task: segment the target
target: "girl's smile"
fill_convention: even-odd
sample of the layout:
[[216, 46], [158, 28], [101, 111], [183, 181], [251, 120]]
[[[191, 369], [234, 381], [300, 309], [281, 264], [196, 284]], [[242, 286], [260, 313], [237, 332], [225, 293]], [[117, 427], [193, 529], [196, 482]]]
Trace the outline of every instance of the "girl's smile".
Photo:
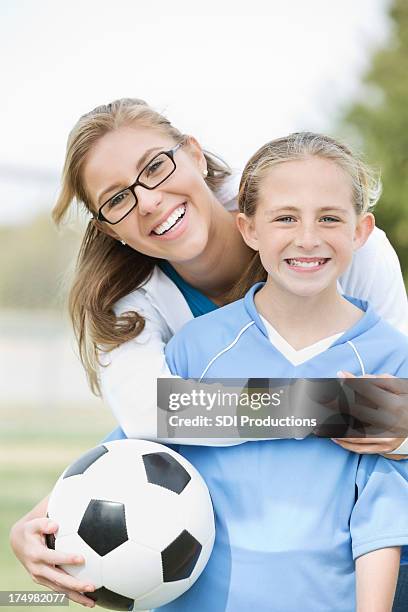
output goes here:
[[287, 258], [284, 260], [290, 269], [298, 273], [312, 273], [321, 270], [329, 261], [330, 263], [331, 258], [320, 257], [293, 257], [291, 258]]

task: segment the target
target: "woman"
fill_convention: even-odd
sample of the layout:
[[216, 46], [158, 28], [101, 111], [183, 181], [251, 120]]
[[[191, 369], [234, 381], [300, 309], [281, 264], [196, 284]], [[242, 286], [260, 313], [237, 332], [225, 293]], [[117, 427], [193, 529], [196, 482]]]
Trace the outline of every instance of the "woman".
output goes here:
[[[70, 296], [70, 310], [82, 358], [92, 390], [101, 392], [128, 437], [156, 439], [156, 377], [170, 373], [165, 365], [164, 348], [169, 339], [188, 320], [225, 303], [227, 294], [246, 266], [251, 266], [254, 254], [244, 243], [235, 225], [235, 193], [230, 170], [218, 159], [202, 150], [194, 138], [185, 136], [142, 101], [125, 99], [96, 109], [79, 120], [69, 138], [61, 192], [53, 213], [54, 220], [59, 223], [75, 199], [80, 201], [92, 215], [80, 252], [76, 277]], [[384, 233], [376, 229], [342, 280], [342, 290], [349, 295], [369, 300], [381, 316], [407, 332], [408, 308], [398, 260]], [[46, 498], [12, 528], [11, 540], [14, 551], [34, 579], [41, 584], [67, 592], [70, 598], [85, 605], [94, 604], [80, 592], [92, 589], [54, 566], [59, 564], [80, 562], [71, 555], [63, 555], [45, 548], [44, 535], [57, 529], [45, 519], [47, 502]], [[354, 444], [352, 450], [389, 453], [398, 448], [404, 440], [376, 439]], [[225, 444], [236, 444], [237, 440], [223, 440]], [[209, 445], [215, 441], [201, 440]]]

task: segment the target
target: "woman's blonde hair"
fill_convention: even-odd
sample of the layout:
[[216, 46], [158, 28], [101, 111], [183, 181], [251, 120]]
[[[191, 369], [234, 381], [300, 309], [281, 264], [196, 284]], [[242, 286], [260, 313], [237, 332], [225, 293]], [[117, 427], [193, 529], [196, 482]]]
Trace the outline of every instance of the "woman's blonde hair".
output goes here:
[[[239, 210], [250, 218], [255, 214], [259, 197], [260, 185], [272, 167], [285, 162], [304, 159], [313, 156], [332, 161], [344, 170], [345, 174], [350, 178], [352, 193], [352, 201], [356, 214], [360, 215], [372, 210], [381, 195], [381, 182], [378, 175], [344, 144], [330, 137], [310, 132], [298, 132], [269, 142], [264, 145], [250, 158], [245, 167], [241, 178], [239, 190]], [[255, 282], [266, 280], [267, 274], [262, 265], [258, 252], [256, 252], [247, 268], [228, 296], [231, 301], [241, 298]]]
[[[144, 318], [136, 312], [128, 312], [116, 317], [113, 308], [117, 301], [146, 282], [150, 276], [157, 261], [122, 244], [99, 229], [94, 221], [90, 219], [79, 252], [73, 284], [69, 296], [69, 311], [78, 343], [80, 358], [85, 368], [90, 386], [94, 393], [101, 394], [97, 374], [99, 364], [98, 355], [100, 351], [109, 351], [134, 338], [143, 330], [145, 323]], [[83, 181], [83, 169], [87, 156], [95, 144], [106, 134], [123, 126], [147, 127], [160, 131], [173, 139], [176, 144], [184, 135], [172, 125], [169, 120], [146, 104], [143, 100], [125, 98], [98, 107], [81, 117], [70, 133], [68, 140], [60, 194], [51, 215], [56, 224], [60, 224], [73, 203], [83, 205], [87, 211], [92, 211], [92, 205]], [[208, 174], [205, 180], [210, 189], [215, 193], [231, 172], [229, 167], [219, 158], [205, 151]]]

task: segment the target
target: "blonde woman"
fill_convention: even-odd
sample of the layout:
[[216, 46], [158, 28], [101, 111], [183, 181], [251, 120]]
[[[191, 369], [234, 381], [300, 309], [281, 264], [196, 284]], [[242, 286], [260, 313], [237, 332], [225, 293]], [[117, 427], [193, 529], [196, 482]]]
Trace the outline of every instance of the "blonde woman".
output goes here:
[[[62, 190], [52, 215], [58, 224], [77, 201], [90, 213], [90, 219], [80, 251], [75, 279], [70, 296], [70, 312], [78, 340], [80, 354], [93, 391], [102, 393], [126, 436], [156, 439], [156, 378], [169, 372], [165, 362], [164, 349], [171, 337], [189, 320], [225, 304], [228, 293], [246, 267], [251, 265], [255, 253], [243, 241], [235, 223], [237, 182], [228, 167], [214, 156], [204, 151], [193, 137], [185, 135], [141, 100], [123, 99], [95, 109], [80, 119], [70, 134], [62, 180]], [[343, 292], [370, 301], [379, 314], [403, 331], [407, 331], [408, 307], [398, 259], [384, 233], [376, 228], [364, 247], [358, 252], [340, 281]], [[43, 536], [58, 529], [45, 518], [47, 503], [46, 498], [13, 527], [11, 537], [13, 549], [34, 580], [46, 586], [66, 591], [73, 600], [91, 606], [94, 602], [80, 594], [93, 587], [70, 577], [56, 565], [82, 562], [73, 555], [64, 555], [46, 549]], [[374, 439], [351, 443], [355, 451], [388, 453], [404, 449], [402, 439]], [[396, 395], [390, 383], [390, 408], [402, 409], [395, 401]], [[224, 440], [224, 444], [236, 444], [237, 440]], [[214, 444], [213, 440], [203, 440], [202, 444]]]

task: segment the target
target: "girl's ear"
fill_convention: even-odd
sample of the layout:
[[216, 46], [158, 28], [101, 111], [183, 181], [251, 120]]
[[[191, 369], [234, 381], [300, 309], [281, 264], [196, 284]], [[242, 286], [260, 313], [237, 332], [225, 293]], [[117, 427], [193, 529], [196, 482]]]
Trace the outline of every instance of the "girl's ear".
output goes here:
[[236, 223], [239, 230], [246, 244], [254, 250], [257, 251], [259, 250], [258, 244], [258, 240], [255, 228], [255, 222], [254, 217], [249, 217], [243, 213], [239, 213], [236, 217]]
[[358, 218], [357, 224], [355, 230], [353, 241], [353, 250], [355, 251], [362, 247], [365, 243], [369, 237], [373, 230], [375, 226], [375, 219], [373, 213], [365, 213]]

